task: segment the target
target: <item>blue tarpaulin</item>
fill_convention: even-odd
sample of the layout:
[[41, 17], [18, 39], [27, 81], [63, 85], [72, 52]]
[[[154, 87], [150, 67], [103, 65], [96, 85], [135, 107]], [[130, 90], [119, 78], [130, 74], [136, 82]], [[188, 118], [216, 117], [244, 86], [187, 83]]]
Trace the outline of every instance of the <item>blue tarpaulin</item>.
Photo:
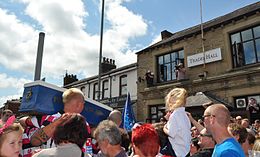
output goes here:
[[[24, 90], [21, 104], [19, 112], [38, 112], [36, 113], [51, 115], [63, 110], [62, 94], [66, 89], [41, 81], [34, 81], [36, 82], [29, 83], [24, 85]], [[86, 98], [85, 99], [85, 106], [81, 114], [85, 117], [89, 124], [94, 125], [96, 125], [101, 121], [107, 118], [109, 114], [113, 109], [110, 107], [93, 100]]]

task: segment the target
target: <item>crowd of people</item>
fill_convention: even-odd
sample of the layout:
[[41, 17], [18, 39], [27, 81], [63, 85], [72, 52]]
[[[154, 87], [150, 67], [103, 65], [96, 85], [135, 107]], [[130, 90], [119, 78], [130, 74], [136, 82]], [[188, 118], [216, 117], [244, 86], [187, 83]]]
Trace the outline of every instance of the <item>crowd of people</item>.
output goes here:
[[249, 119], [239, 116], [232, 118], [228, 109], [224, 104], [209, 104], [205, 109], [202, 119], [197, 120], [193, 118], [192, 114], [185, 111], [186, 99], [188, 95], [187, 91], [182, 88], [174, 88], [165, 96], [165, 114], [159, 123], [152, 124], [140, 122], [134, 125], [131, 132], [127, 132], [125, 129], [120, 127], [122, 122], [122, 115], [120, 111], [116, 110], [112, 111], [106, 120], [102, 121], [96, 126], [90, 126], [85, 118], [80, 114], [84, 107], [84, 98], [83, 93], [79, 89], [73, 88], [66, 90], [63, 94], [64, 110], [54, 115], [32, 115], [16, 119], [11, 110], [6, 110], [2, 112], [0, 123], [0, 157], [16, 157], [20, 156], [25, 157], [46, 157], [50, 156], [55, 157], [86, 157], [90, 156], [103, 157], [125, 157], [129, 156], [134, 157], [184, 157], [188, 156], [197, 157], [246, 157], [260, 157], [260, 123], [258, 118], [251, 125]]

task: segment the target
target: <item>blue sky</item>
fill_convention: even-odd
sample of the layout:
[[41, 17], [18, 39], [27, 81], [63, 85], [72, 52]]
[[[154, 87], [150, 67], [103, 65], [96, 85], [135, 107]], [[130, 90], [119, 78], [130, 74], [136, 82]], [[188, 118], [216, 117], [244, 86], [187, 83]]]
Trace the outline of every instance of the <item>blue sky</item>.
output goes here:
[[[100, 0], [0, 0], [0, 60], [0, 106], [8, 99], [22, 97], [23, 87], [24, 83], [31, 82], [33, 79], [34, 69], [38, 39], [38, 33], [41, 31], [46, 32], [43, 58], [42, 77], [45, 77], [47, 82], [61, 86], [65, 72], [76, 74], [80, 79], [98, 74], [99, 37], [100, 27]], [[160, 40], [160, 32], [164, 30], [175, 32], [191, 27], [200, 23], [200, 0], [105, 0], [105, 15], [103, 56], [115, 59], [118, 67], [136, 62], [136, 57], [135, 53], [151, 44]], [[252, 3], [259, 2], [255, 0], [203, 0], [203, 21], [205, 22], [214, 18], [221, 16]]]

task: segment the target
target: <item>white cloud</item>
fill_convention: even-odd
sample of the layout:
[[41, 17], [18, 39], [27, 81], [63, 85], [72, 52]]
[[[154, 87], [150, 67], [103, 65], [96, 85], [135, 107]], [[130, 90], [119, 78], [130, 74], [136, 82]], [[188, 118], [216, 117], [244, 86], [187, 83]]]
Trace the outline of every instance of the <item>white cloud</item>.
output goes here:
[[124, 49], [129, 48], [127, 44], [128, 44], [127, 40], [131, 38], [136, 38], [134, 37], [145, 35], [145, 34], [147, 30], [147, 25], [141, 15], [137, 15], [130, 11], [125, 7], [121, 5], [122, 1], [118, 0], [117, 1], [113, 0], [110, 0], [106, 1], [106, 11], [105, 9], [107, 19], [112, 27], [107, 31], [105, 33], [105, 37], [109, 39], [114, 39], [107, 43], [108, 44], [113, 45], [110, 47], [115, 47], [119, 49]]
[[24, 71], [32, 71], [33, 69], [32, 59], [35, 60], [35, 56], [30, 52], [34, 52], [36, 49], [36, 47], [34, 43], [34, 39], [36, 39], [37, 34], [35, 30], [33, 30], [33, 28], [17, 19], [15, 15], [4, 10], [0, 8], [0, 35], [1, 33], [0, 40], [3, 42], [0, 42], [0, 52], [1, 64], [10, 69], [18, 69]]
[[[99, 34], [89, 35], [84, 29], [86, 25], [84, 18], [90, 14], [85, 10], [84, 3], [80, 0], [19, 0], [25, 4], [25, 13], [36, 21], [43, 29], [46, 33], [44, 47], [42, 71], [44, 77], [59, 78], [67, 69], [70, 73], [79, 74], [86, 74], [88, 77], [97, 74], [98, 68], [99, 42]], [[106, 0], [106, 23], [110, 25], [105, 27], [103, 41], [103, 56], [109, 57], [115, 59], [118, 67], [136, 62], [135, 50], [129, 46], [129, 40], [139, 36], [145, 35], [148, 26], [142, 16], [132, 12], [122, 5], [123, 2], [127, 2], [130, 0]], [[5, 42], [0, 42], [0, 52], [1, 64], [10, 69], [23, 71], [32, 74], [34, 70], [38, 40], [38, 31], [32, 26], [20, 20], [12, 13], [4, 10], [0, 8], [0, 34], [1, 32], [0, 40]]]
[[8, 76], [6, 76], [8, 75], [4, 73], [0, 73], [0, 80], [3, 80], [0, 83], [0, 89], [8, 88], [12, 88], [19, 89], [19, 91], [21, 91], [20, 89], [22, 89], [25, 83], [31, 82], [32, 81], [27, 79], [21, 78], [16, 78]]
[[161, 38], [161, 34], [160, 34], [156, 36], [155, 36], [152, 41], [149, 45], [149, 46], [154, 44], [162, 40]]
[[13, 89], [17, 92], [16, 93], [12, 95], [8, 95], [2, 96], [0, 98], [0, 108], [7, 100], [16, 99], [20, 99], [18, 98], [22, 97], [23, 89], [24, 89], [23, 87], [25, 83], [31, 82], [32, 81], [27, 79], [21, 78], [17, 78], [11, 77], [4, 73], [0, 73], [0, 80], [4, 80], [0, 82], [0, 87], [1, 91], [3, 91]]
[[25, 3], [27, 4], [26, 11], [27, 14], [39, 22], [43, 27], [46, 32], [53, 34], [66, 35], [70, 34], [74, 36], [81, 32], [82, 29], [84, 28], [83, 19], [88, 14], [84, 9], [84, 5], [82, 1], [80, 0], [55, 0], [57, 1], [51, 0], [26, 0]]

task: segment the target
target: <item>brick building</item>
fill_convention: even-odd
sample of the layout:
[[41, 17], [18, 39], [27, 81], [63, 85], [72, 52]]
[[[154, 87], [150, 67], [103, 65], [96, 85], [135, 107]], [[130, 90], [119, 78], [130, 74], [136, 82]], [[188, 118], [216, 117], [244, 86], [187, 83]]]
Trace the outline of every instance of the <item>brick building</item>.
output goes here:
[[[160, 110], [164, 104], [164, 98], [169, 91], [175, 87], [183, 87], [187, 89], [190, 96], [200, 92], [211, 98], [228, 106], [234, 115], [242, 115], [243, 117], [256, 118], [260, 113], [251, 113], [247, 108], [249, 99], [254, 98], [259, 106], [260, 100], [260, 8], [260, 2], [257, 2], [220, 17], [214, 19], [204, 23], [204, 39], [202, 40], [200, 25], [195, 26], [176, 33], [171, 33], [167, 31], [161, 32], [162, 40], [136, 53], [138, 57], [137, 64], [137, 75], [138, 79], [143, 78], [148, 71], [154, 72], [154, 76], [152, 86], [146, 84], [146, 80], [138, 84], [137, 93], [137, 119], [142, 121], [149, 120], [157, 120], [162, 114]], [[186, 79], [180, 80], [176, 80], [175, 66], [182, 62], [186, 70]], [[187, 109], [194, 114], [201, 115], [204, 111], [200, 105], [187, 104]], [[204, 46], [204, 52], [203, 54], [202, 42]]]

